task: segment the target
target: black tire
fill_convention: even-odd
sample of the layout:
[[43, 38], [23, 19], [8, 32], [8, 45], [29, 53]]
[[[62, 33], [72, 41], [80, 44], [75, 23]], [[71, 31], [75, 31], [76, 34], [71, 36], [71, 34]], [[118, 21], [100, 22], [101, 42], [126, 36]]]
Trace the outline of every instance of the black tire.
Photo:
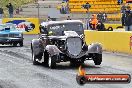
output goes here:
[[95, 64], [96, 65], [100, 65], [102, 61], [102, 54], [94, 54], [93, 56], [93, 60]]
[[54, 56], [49, 56], [48, 61], [48, 65], [51, 69], [55, 69], [56, 67], [56, 61], [57, 55], [52, 55]]
[[23, 41], [19, 43], [20, 47], [23, 47]]
[[32, 57], [33, 65], [37, 65], [41, 64], [37, 61], [36, 60], [38, 59], [36, 55], [34, 53], [32, 49]]
[[46, 66], [48, 66], [48, 61], [49, 55], [47, 51], [46, 50], [43, 54], [44, 58], [43, 56], [44, 60], [43, 65]]
[[13, 43], [13, 46], [16, 47], [17, 45], [17, 43]]

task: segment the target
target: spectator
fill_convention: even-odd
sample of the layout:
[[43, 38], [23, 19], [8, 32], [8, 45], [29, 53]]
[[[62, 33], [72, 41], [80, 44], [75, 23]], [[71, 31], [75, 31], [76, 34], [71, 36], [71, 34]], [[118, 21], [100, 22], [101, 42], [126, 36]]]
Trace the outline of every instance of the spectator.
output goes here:
[[70, 15], [69, 17], [68, 15], [67, 20], [71, 20]]
[[123, 5], [121, 7], [121, 13], [125, 13], [126, 9], [126, 4], [124, 2]]
[[122, 15], [122, 25], [125, 26], [125, 31], [132, 31], [132, 15], [131, 8], [128, 6], [126, 9], [125, 13]]
[[105, 25], [100, 21], [98, 21], [97, 25], [96, 30], [101, 31], [105, 31]]
[[97, 14], [97, 19], [101, 21], [102, 23], [103, 15], [101, 12]]
[[96, 30], [97, 22], [98, 24], [97, 15], [95, 14], [93, 14], [92, 17], [89, 22], [89, 25], [92, 30]]
[[66, 10], [66, 14], [69, 14], [69, 5], [67, 0], [65, 10]]
[[99, 20], [96, 28], [96, 30], [101, 31], [113, 31], [113, 29], [110, 25], [108, 28], [109, 29], [106, 29], [104, 24], [100, 21]]
[[100, 20], [100, 13], [97, 14], [97, 19]]
[[9, 4], [5, 6], [8, 8], [9, 14], [9, 18], [13, 18], [13, 6], [10, 2]]
[[123, 0], [119, 0], [117, 1], [118, 5], [119, 5], [123, 3]]
[[62, 2], [60, 10], [61, 14], [66, 14], [66, 3], [64, 2]]
[[19, 14], [20, 11], [18, 7], [16, 10], [16, 14]]
[[[125, 14], [127, 6], [125, 3], [123, 3], [122, 7], [121, 7], [122, 19], [124, 19], [123, 15]], [[123, 23], [122, 23], [122, 26], [123, 26]], [[123, 22], [123, 21], [122, 21]]]
[[82, 6], [84, 7], [82, 8], [87, 9], [87, 14], [90, 7], [91, 9], [91, 6], [88, 2]]
[[129, 4], [127, 4], [126, 7], [126, 9], [131, 8]]
[[60, 13], [63, 14], [68, 14], [69, 12], [69, 6], [68, 1], [66, 2], [63, 1], [61, 4]]
[[102, 16], [102, 20], [104, 23], [107, 19], [107, 14], [105, 13], [101, 14], [104, 16]]
[[65, 8], [66, 7], [62, 5], [61, 10], [62, 14], [66, 14]]
[[4, 15], [3, 9], [4, 8], [0, 8], [0, 19], [3, 18], [3, 13]]

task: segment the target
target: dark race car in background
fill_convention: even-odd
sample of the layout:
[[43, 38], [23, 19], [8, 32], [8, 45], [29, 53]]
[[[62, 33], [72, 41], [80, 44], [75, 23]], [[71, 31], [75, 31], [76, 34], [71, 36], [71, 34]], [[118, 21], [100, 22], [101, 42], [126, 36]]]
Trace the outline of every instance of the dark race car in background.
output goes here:
[[40, 29], [41, 34], [40, 34], [38, 39], [33, 39], [31, 43], [32, 56], [33, 64], [35, 65], [41, 63], [42, 63], [49, 66], [50, 68], [54, 68], [56, 67], [56, 63], [64, 62], [69, 61], [73, 65], [80, 64], [84, 63], [85, 60], [93, 60], [95, 64], [96, 65], [100, 65], [102, 61], [102, 47], [99, 43], [95, 43], [88, 45], [86, 45], [84, 35], [84, 30], [82, 22], [78, 20], [68, 20], [64, 21], [56, 21], [44, 22], [41, 24]]
[[18, 45], [22, 47], [23, 45], [23, 33], [22, 32], [17, 30], [14, 24], [8, 23], [4, 24], [0, 24], [0, 44], [5, 45], [5, 44], [9, 45], [18, 46], [16, 45], [20, 44]]

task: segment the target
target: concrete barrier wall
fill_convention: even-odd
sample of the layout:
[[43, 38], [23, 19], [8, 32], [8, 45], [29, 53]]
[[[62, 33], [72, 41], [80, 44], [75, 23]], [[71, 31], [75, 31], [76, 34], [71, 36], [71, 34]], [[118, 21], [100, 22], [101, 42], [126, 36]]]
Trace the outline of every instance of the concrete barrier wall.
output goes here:
[[40, 33], [39, 28], [39, 19], [37, 18], [4, 18], [3, 20], [2, 18], [2, 23], [11, 23], [15, 24], [18, 30], [23, 31], [24, 34], [36, 34]]
[[114, 30], [115, 29], [120, 26], [122, 26], [122, 24], [107, 24], [106, 22], [105, 27], [107, 28], [111, 26]]
[[86, 30], [85, 33], [85, 39], [87, 44], [89, 44], [97, 42], [102, 44], [104, 50], [109, 51], [116, 52], [127, 53], [132, 54], [132, 38], [129, 38], [132, 36], [132, 32], [111, 32], [113, 31], [108, 32], [104, 31], [105, 32], [97, 31], [90, 31]]

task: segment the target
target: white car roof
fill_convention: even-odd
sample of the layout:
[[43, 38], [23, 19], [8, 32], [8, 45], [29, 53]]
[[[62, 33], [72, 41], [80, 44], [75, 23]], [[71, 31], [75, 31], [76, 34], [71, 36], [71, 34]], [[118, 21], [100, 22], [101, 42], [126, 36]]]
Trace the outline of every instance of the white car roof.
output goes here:
[[2, 26], [11, 25], [15, 25], [12, 23], [7, 23], [3, 24], [0, 24]]
[[43, 26], [45, 26], [53, 24], [68, 23], [73, 23], [77, 22], [82, 23], [82, 21], [78, 20], [64, 20], [62, 21], [55, 21], [43, 22], [40, 24]]

